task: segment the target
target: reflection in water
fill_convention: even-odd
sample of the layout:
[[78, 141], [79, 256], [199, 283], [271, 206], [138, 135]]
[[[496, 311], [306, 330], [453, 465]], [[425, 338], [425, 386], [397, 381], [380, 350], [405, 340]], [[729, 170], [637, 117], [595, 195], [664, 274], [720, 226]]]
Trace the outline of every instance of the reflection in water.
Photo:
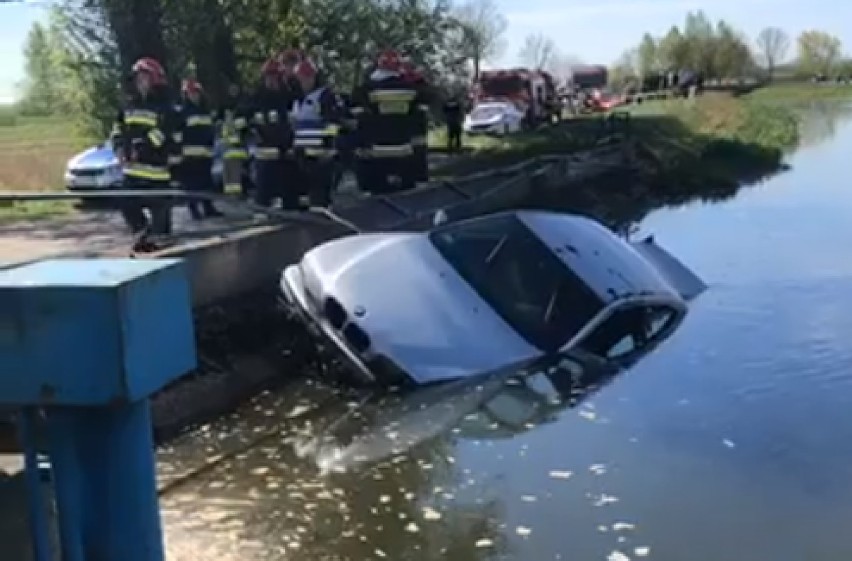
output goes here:
[[802, 105], [795, 107], [800, 118], [800, 125], [799, 132], [800, 138], [799, 143], [801, 147], [815, 146], [830, 140], [835, 136], [838, 124], [844, 122], [852, 113], [852, 104], [834, 101], [817, 101]]
[[[511, 551], [512, 540], [529, 538], [532, 528], [520, 525], [509, 529], [500, 493], [488, 493], [488, 476], [459, 464], [458, 455], [487, 441], [517, 436], [557, 420], [562, 410], [579, 405], [587, 395], [650, 352], [651, 346], [630, 357], [629, 363], [607, 364], [579, 353], [542, 361], [529, 370], [468, 379], [393, 394], [365, 393], [306, 382], [283, 394], [272, 396], [217, 427], [206, 427], [192, 436], [192, 447], [178, 443], [161, 453], [161, 470], [167, 490], [163, 497], [164, 515], [168, 525], [168, 548], [174, 560], [202, 558], [254, 560], [280, 559], [289, 552], [304, 559], [477, 559]], [[191, 478], [176, 477], [182, 471], [200, 464], [189, 448], [213, 460]], [[571, 472], [552, 470], [551, 479], [570, 479]], [[533, 487], [523, 500], [530, 502], [538, 499]], [[612, 499], [603, 494], [593, 499], [603, 504]]]

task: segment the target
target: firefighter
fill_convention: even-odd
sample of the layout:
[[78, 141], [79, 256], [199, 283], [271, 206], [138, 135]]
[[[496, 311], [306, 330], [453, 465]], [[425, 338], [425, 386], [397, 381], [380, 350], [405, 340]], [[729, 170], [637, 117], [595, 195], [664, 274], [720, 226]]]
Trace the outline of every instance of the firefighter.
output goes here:
[[428, 134], [432, 97], [431, 87], [427, 81], [423, 70], [417, 67], [411, 61], [406, 61], [403, 65], [403, 76], [406, 80], [417, 93], [417, 103], [411, 123], [412, 129], [412, 143], [414, 151], [415, 178], [417, 182], [429, 182]]
[[[197, 80], [187, 79], [182, 82], [181, 92], [183, 101], [179, 118], [179, 133], [182, 144], [182, 161], [179, 168], [180, 182], [186, 190], [212, 193], [216, 190], [212, 175], [213, 152], [215, 140], [215, 127], [213, 117], [208, 108], [202, 86]], [[222, 216], [211, 200], [190, 200], [188, 207], [193, 220]]]
[[292, 131], [289, 120], [289, 115], [292, 100], [282, 91], [283, 66], [279, 60], [274, 58], [267, 61], [262, 68], [262, 81], [255, 95], [252, 107], [252, 127], [257, 139], [256, 153], [257, 187], [255, 200], [259, 205], [269, 207], [273, 200], [280, 197], [283, 209], [297, 209], [299, 200], [299, 195], [291, 181], [289, 185], [284, 185], [288, 178], [292, 178], [293, 172], [288, 156], [288, 152], [292, 146]]
[[458, 96], [452, 95], [445, 103], [443, 108], [447, 130], [447, 149], [449, 153], [460, 152], [462, 148], [462, 127], [464, 110]]
[[[165, 189], [169, 187], [172, 177], [169, 167], [179, 156], [179, 143], [175, 142], [175, 129], [176, 113], [169, 99], [165, 72], [161, 64], [153, 58], [145, 57], [135, 62], [132, 71], [134, 85], [127, 102], [117, 119], [114, 136], [118, 157], [122, 163], [125, 189]], [[171, 205], [164, 201], [132, 199], [122, 204], [122, 214], [131, 231], [136, 235], [148, 231], [154, 234], [169, 234], [171, 230]], [[150, 213], [150, 223], [144, 212], [146, 207]]]
[[338, 98], [330, 87], [322, 80], [314, 63], [309, 58], [304, 58], [295, 66], [294, 73], [303, 94], [302, 99], [296, 102], [291, 114], [295, 130], [294, 148], [299, 167], [301, 181], [307, 188], [307, 193], [312, 207], [328, 207], [331, 202], [331, 195], [339, 175], [338, 140], [342, 116]]
[[220, 129], [220, 137], [224, 145], [223, 158], [223, 185], [225, 193], [232, 194], [239, 194], [241, 198], [247, 199], [252, 188], [250, 173], [250, 155], [247, 148], [250, 116], [249, 105], [238, 84], [230, 84], [228, 91], [228, 95], [217, 117]]
[[353, 94], [353, 110], [358, 121], [357, 173], [359, 186], [365, 191], [386, 192], [390, 190], [388, 178], [395, 175], [400, 179], [401, 189], [414, 188], [418, 174], [413, 143], [414, 131], [416, 127], [419, 98], [417, 90], [405, 78], [402, 72], [402, 62], [398, 53], [394, 51], [384, 51], [379, 55], [375, 70], [368, 74], [367, 79]]

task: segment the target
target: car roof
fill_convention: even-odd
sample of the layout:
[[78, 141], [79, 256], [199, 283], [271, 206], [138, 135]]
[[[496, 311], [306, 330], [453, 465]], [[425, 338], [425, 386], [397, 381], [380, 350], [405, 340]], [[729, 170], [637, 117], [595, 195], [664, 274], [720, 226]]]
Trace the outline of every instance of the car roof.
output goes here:
[[607, 303], [629, 296], [642, 295], [664, 296], [679, 299], [678, 295], [652, 264], [643, 257], [627, 242], [593, 219], [584, 216], [546, 211], [515, 211], [516, 216], [540, 239], [573, 271], [579, 276]]

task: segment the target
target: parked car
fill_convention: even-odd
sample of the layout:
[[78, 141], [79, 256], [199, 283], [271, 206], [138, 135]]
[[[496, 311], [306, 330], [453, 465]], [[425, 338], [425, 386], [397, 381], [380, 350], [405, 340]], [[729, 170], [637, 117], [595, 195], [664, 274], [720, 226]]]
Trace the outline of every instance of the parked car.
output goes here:
[[503, 135], [516, 132], [521, 130], [525, 115], [511, 102], [484, 102], [476, 105], [466, 117], [463, 125], [464, 131], [468, 134], [484, 134]]
[[[78, 191], [113, 189], [119, 189], [122, 184], [122, 169], [114, 150], [111, 141], [107, 141], [102, 144], [88, 149], [72, 157], [67, 163], [64, 178], [66, 188], [70, 191]], [[211, 172], [217, 185], [222, 186], [222, 157], [224, 146], [218, 141], [214, 149], [214, 157]]]
[[519, 367], [539, 358], [577, 349], [611, 362], [627, 360], [674, 329], [686, 314], [686, 303], [707, 288], [698, 277], [649, 238], [639, 243], [629, 243], [597, 222], [584, 217], [541, 211], [510, 211], [442, 225], [427, 233], [389, 233], [361, 234], [330, 241], [307, 252], [300, 263], [285, 268], [280, 285], [286, 311], [299, 319], [327, 350], [361, 380], [383, 384], [421, 384], [457, 379]]

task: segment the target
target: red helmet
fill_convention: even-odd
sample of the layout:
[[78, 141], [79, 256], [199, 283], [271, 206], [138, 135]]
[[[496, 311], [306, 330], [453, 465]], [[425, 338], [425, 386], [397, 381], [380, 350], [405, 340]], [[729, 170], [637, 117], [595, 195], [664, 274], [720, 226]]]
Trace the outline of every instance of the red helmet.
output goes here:
[[152, 83], [156, 85], [162, 85], [166, 83], [166, 77], [165, 72], [161, 64], [156, 59], [148, 57], [142, 57], [133, 64], [132, 69], [132, 74], [144, 73], [148, 74], [151, 78]]
[[377, 69], [395, 72], [400, 71], [402, 62], [399, 53], [393, 50], [385, 50], [378, 55], [377, 62]]
[[192, 78], [183, 80], [181, 90], [184, 95], [199, 94], [203, 92], [203, 88], [200, 82]]
[[318, 70], [312, 59], [304, 58], [297, 64], [294, 70], [295, 76], [302, 78], [311, 78], [316, 77]]
[[261, 73], [263, 77], [271, 77], [269, 76], [279, 77], [284, 74], [284, 66], [278, 58], [271, 58], [265, 62], [261, 69]]
[[287, 65], [294, 66], [301, 61], [305, 59], [304, 53], [297, 49], [287, 49], [279, 53], [278, 57], [277, 57], [282, 64]]

